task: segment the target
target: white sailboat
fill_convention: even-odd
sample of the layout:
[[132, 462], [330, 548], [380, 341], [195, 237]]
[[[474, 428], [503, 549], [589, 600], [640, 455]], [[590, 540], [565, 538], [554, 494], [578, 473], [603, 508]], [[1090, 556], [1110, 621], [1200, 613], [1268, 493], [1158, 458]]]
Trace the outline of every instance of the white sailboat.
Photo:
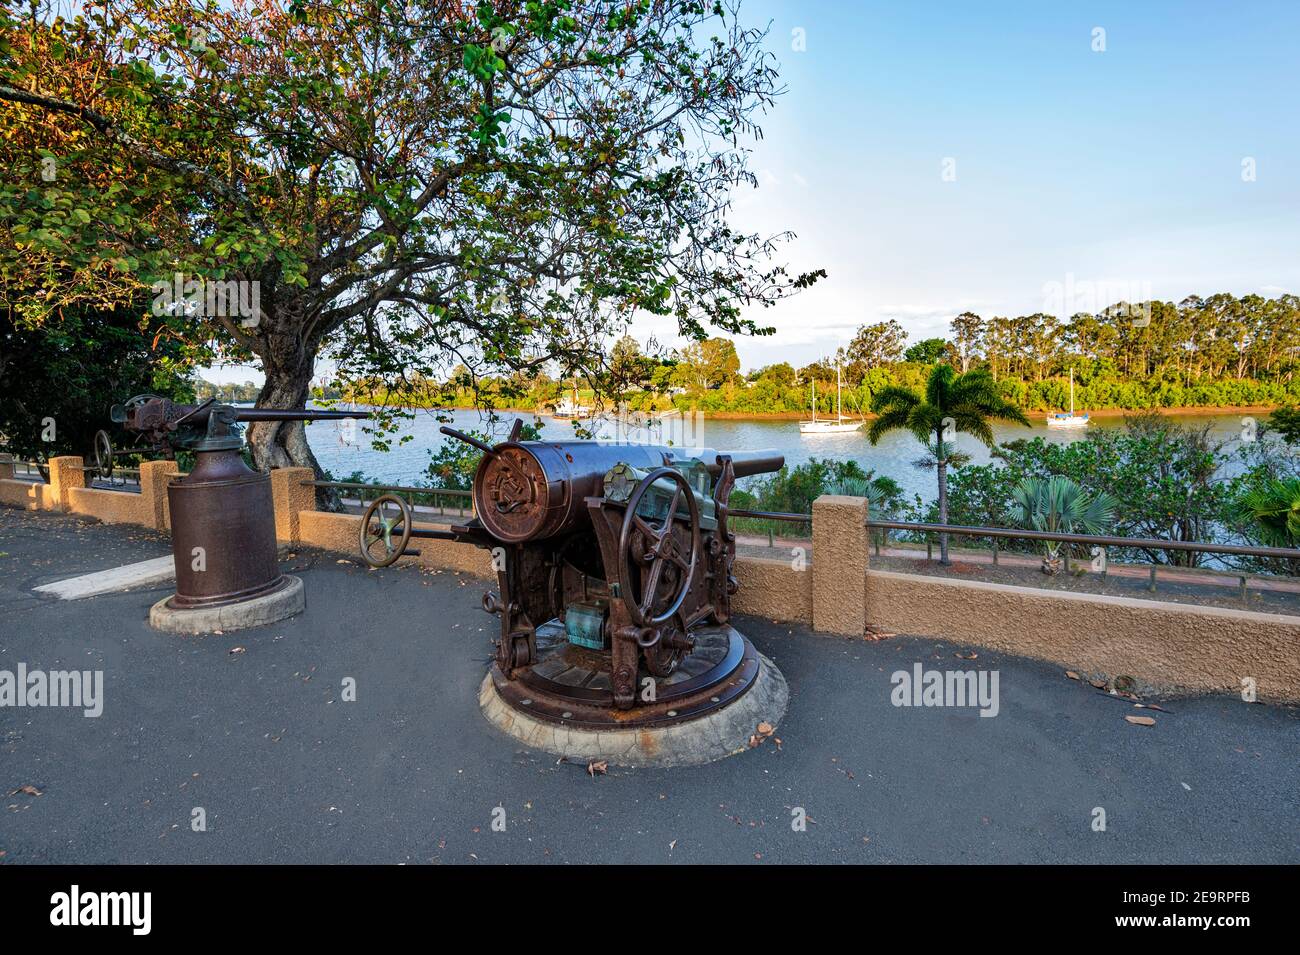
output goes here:
[[579, 403], [576, 381], [572, 393], [572, 397], [566, 396], [557, 403], [553, 412], [553, 417], [563, 419], [584, 419], [590, 417], [591, 409]]
[[837, 363], [837, 391], [836, 416], [832, 419], [818, 419], [816, 411], [816, 379], [812, 383], [812, 416], [810, 420], [800, 422], [800, 433], [805, 434], [819, 434], [851, 432], [859, 429], [864, 421], [860, 418], [854, 420], [842, 414], [842, 382], [839, 365]]
[[1074, 401], [1074, 382], [1073, 369], [1070, 369], [1070, 412], [1048, 415], [1047, 422], [1048, 427], [1063, 428], [1080, 428], [1085, 427], [1089, 424], [1090, 416], [1086, 413], [1081, 415], [1075, 414]]

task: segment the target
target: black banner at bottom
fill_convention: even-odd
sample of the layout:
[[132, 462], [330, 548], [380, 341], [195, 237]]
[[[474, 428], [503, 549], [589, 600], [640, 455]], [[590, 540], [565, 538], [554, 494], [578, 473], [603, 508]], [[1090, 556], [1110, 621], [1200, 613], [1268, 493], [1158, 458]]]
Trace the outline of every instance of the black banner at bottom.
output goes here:
[[718, 914], [755, 915], [768, 927], [785, 920], [796, 930], [812, 924], [898, 925], [902, 919], [923, 919], [927, 940], [943, 934], [968, 935], [973, 925], [997, 929], [999, 937], [1107, 929], [1146, 942], [1183, 939], [1192, 932], [1229, 943], [1243, 931], [1295, 926], [1294, 869], [1283, 867], [898, 867], [876, 868], [820, 867], [683, 867], [628, 870], [591, 882], [592, 873], [561, 874], [525, 867], [459, 867], [454, 871], [400, 867], [26, 867], [0, 866], [0, 910], [7, 942], [33, 936], [145, 940], [291, 939], [296, 942], [375, 938], [378, 932], [448, 926], [473, 927], [487, 915], [497, 927], [519, 914], [540, 931], [584, 930], [603, 934], [602, 898], [618, 908], [630, 900], [634, 912], [666, 911], [691, 903]]

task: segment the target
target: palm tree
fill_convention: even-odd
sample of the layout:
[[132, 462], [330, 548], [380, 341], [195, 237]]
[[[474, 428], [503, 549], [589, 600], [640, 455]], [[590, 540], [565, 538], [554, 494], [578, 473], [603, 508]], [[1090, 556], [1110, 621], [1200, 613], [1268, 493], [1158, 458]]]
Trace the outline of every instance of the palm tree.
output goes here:
[[1238, 522], [1254, 525], [1262, 544], [1275, 547], [1300, 547], [1300, 478], [1292, 477], [1273, 480], [1247, 491], [1238, 499], [1235, 509]]
[[[1036, 477], [1027, 478], [1011, 492], [1020, 510], [1021, 523], [1035, 530], [1067, 534], [1077, 533], [1103, 534], [1113, 526], [1118, 501], [1105, 492], [1089, 493], [1070, 478], [1056, 475], [1044, 478]], [[1056, 574], [1060, 566], [1059, 553], [1062, 541], [1045, 541], [1042, 569], [1045, 574]]]
[[[929, 373], [923, 396], [902, 386], [889, 386], [873, 396], [871, 408], [878, 416], [867, 432], [873, 446], [888, 432], [900, 429], [910, 431], [925, 448], [929, 456], [916, 463], [937, 468], [939, 523], [948, 523], [947, 496], [947, 469], [950, 464], [958, 466], [950, 439], [957, 432], [969, 433], [992, 449], [994, 441], [990, 420], [1005, 420], [1029, 426], [1029, 421], [1019, 407], [1000, 396], [993, 377], [984, 368], [959, 374], [948, 364], [938, 364]], [[940, 534], [940, 564], [949, 565], [947, 534]]]

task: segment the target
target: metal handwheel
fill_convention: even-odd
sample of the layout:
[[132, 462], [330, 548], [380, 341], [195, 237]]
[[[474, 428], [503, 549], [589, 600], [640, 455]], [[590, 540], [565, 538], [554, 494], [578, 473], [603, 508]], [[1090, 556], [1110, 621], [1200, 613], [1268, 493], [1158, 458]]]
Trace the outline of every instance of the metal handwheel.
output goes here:
[[105, 430], [98, 430], [94, 437], [93, 448], [94, 458], [99, 477], [106, 480], [111, 478], [114, 468], [114, 451], [110, 436]]
[[359, 541], [362, 558], [372, 567], [379, 568], [389, 566], [398, 560], [405, 551], [411, 535], [411, 510], [405, 500], [395, 494], [384, 494], [370, 503], [363, 514], [359, 532]]
[[[619, 538], [621, 596], [634, 623], [641, 627], [657, 627], [669, 621], [680, 609], [689, 590], [702, 549], [699, 505], [686, 477], [676, 469], [664, 467], [653, 471], [640, 481], [628, 500]], [[659, 527], [636, 512], [642, 499], [652, 485], [664, 478], [677, 484], [665, 515]], [[664, 570], [670, 564], [678, 570], [678, 582], [665, 611], [654, 613], [657, 594]], [[677, 510], [684, 494], [687, 501], [691, 542], [689, 558], [684, 557], [673, 530], [677, 525]], [[649, 569], [643, 580], [639, 597], [633, 594], [632, 580], [640, 578], [632, 573], [634, 558], [638, 567], [648, 565]], [[632, 553], [637, 531], [647, 549]]]

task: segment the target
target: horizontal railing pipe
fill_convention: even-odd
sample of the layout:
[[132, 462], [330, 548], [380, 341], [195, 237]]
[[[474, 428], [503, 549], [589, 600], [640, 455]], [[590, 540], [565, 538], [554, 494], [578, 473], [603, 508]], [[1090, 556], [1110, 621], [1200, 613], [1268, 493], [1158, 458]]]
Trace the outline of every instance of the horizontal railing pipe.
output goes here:
[[472, 491], [461, 489], [449, 489], [350, 482], [318, 481], [301, 481], [302, 486], [323, 487], [339, 489], [373, 490], [378, 491], [391, 491], [406, 493], [468, 497], [472, 495]]
[[727, 517], [740, 518], [762, 519], [795, 523], [812, 523], [812, 514], [801, 514], [778, 512], [768, 512], [744, 510], [730, 510]]
[[965, 536], [1003, 538], [1086, 544], [1097, 546], [1187, 551], [1201, 553], [1213, 553], [1300, 560], [1300, 549], [1209, 543], [1211, 542], [1184, 541], [1074, 534], [1019, 529], [875, 520], [867, 519], [866, 527], [928, 533], [935, 533]]

